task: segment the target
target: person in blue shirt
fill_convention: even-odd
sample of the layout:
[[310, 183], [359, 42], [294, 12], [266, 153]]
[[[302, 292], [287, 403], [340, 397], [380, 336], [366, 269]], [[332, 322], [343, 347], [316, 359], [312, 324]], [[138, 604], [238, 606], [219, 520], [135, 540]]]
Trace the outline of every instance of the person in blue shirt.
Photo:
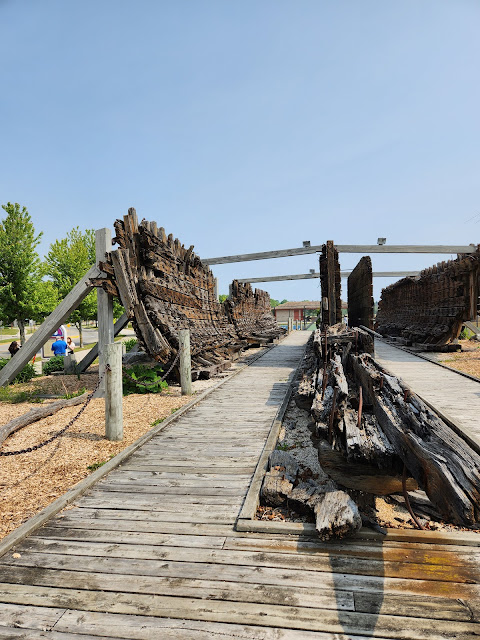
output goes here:
[[51, 348], [54, 353], [54, 356], [63, 355], [65, 355], [67, 346], [66, 342], [61, 338], [57, 338], [57, 340], [53, 343]]

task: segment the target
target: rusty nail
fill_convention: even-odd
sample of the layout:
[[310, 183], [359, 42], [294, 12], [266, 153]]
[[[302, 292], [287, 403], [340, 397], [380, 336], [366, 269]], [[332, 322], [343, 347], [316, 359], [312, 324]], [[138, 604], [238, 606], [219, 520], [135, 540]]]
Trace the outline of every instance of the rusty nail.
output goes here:
[[332, 444], [333, 438], [333, 425], [334, 417], [336, 406], [336, 401], [338, 388], [336, 387], [335, 386], [332, 402], [332, 407], [329, 419], [329, 443]]
[[360, 430], [361, 427], [362, 412], [363, 406], [363, 389], [361, 385], [359, 388], [359, 399], [358, 416], [358, 420], [357, 425]]

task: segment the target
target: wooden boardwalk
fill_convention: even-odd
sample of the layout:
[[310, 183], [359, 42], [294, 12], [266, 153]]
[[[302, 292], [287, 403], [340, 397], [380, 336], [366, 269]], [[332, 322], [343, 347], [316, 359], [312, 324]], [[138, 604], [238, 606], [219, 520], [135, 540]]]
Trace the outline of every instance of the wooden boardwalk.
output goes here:
[[460, 375], [453, 371], [391, 345], [381, 340], [375, 339], [375, 356], [379, 362], [397, 376], [401, 377], [412, 390], [437, 409], [453, 419], [460, 427], [480, 445], [480, 383]]
[[298, 363], [309, 332], [296, 332], [179, 418], [77, 501], [75, 508], [64, 511], [0, 559], [0, 638], [71, 640], [125, 639], [148, 640], [225, 640], [240, 639], [283, 640], [363, 640], [367, 638], [430, 639], [471, 639], [479, 637], [480, 597], [478, 548], [472, 534], [457, 538], [397, 532], [381, 539], [372, 533], [342, 542], [326, 543], [300, 536], [237, 532], [234, 525], [270, 427], [287, 387], [287, 380]]

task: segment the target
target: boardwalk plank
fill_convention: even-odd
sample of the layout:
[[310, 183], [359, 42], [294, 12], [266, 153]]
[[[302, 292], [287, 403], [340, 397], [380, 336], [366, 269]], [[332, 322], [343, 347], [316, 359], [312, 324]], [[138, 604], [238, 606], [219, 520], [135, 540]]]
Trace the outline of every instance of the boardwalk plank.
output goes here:
[[[193, 549], [163, 546], [121, 544], [109, 545], [108, 543], [52, 540], [40, 538], [30, 538], [23, 545], [24, 551], [55, 554], [118, 557], [136, 559], [151, 559], [213, 563], [225, 565], [231, 565], [301, 569], [307, 572], [322, 572], [372, 576], [380, 576], [463, 583], [475, 583], [478, 578], [478, 559], [472, 557], [468, 565], [450, 565], [446, 566], [435, 564], [369, 559], [339, 555], [310, 555], [261, 552], [257, 553], [197, 548]], [[9, 562], [8, 555], [4, 562]]]
[[188, 618], [198, 620], [253, 624], [274, 627], [320, 631], [328, 631], [332, 633], [368, 633], [373, 637], [381, 635], [400, 640], [411, 640], [412, 636], [420, 640], [436, 640], [443, 636], [458, 640], [471, 640], [478, 636], [478, 625], [470, 622], [430, 619], [428, 626], [423, 618], [370, 614], [326, 609], [215, 600], [204, 601], [199, 599], [141, 594], [130, 594], [60, 588], [50, 588], [27, 585], [4, 584], [2, 590], [4, 600], [19, 604], [42, 606], [54, 600], [68, 608], [91, 611], [134, 614], [141, 610], [145, 615], [178, 618]]
[[[54, 633], [71, 632], [96, 633], [94, 637], [119, 638], [131, 640], [231, 640], [235, 638], [246, 640], [339, 640], [338, 635], [329, 633], [274, 629], [266, 627], [238, 624], [216, 623], [184, 619], [156, 618], [148, 616], [130, 615], [68, 610], [56, 626], [63, 631], [53, 632], [51, 636], [55, 640], [78, 640], [73, 636], [55, 636]], [[342, 635], [342, 640], [367, 640], [365, 636]], [[37, 636], [32, 636], [32, 640], [37, 640]], [[377, 640], [387, 640], [378, 636]], [[112, 633], [116, 635], [106, 635]]]
[[82, 556], [28, 552], [10, 563], [8, 556], [2, 559], [5, 566], [23, 566], [47, 569], [65, 569], [83, 572], [114, 573], [145, 576], [165, 576], [174, 580], [178, 578], [189, 578], [196, 579], [207, 576], [211, 580], [270, 585], [304, 587], [309, 585], [316, 586], [321, 584], [324, 589], [338, 589], [357, 592], [385, 593], [402, 595], [406, 594], [460, 599], [470, 602], [480, 601], [480, 585], [468, 582], [460, 583], [414, 578], [401, 578], [379, 575], [369, 576], [361, 574], [340, 574], [329, 571], [320, 574], [299, 569], [295, 569], [234, 565], [226, 565], [210, 563], [148, 559], [128, 559], [120, 557]]

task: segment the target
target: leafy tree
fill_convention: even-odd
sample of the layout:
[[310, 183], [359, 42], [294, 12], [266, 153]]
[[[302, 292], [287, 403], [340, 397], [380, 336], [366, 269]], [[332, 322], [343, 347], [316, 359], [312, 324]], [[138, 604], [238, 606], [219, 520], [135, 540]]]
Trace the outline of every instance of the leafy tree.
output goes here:
[[220, 294], [219, 297], [219, 302], [222, 303], [229, 298], [227, 294]]
[[[83, 232], [76, 226], [66, 237], [51, 244], [46, 259], [46, 270], [58, 292], [60, 298], [64, 298], [85, 274], [95, 262], [95, 231], [90, 229]], [[83, 321], [96, 317], [97, 306], [96, 299], [96, 292], [92, 290], [67, 319], [76, 326], [79, 332], [80, 346], [83, 346]]]
[[26, 207], [22, 207], [17, 203], [13, 204], [9, 202], [1, 207], [6, 211], [6, 218], [0, 222], [0, 313], [3, 319], [10, 323], [16, 320], [19, 328], [21, 344], [25, 343], [25, 320], [30, 319], [41, 320], [56, 307], [56, 298], [50, 286], [42, 281], [43, 272], [41, 263], [36, 249], [43, 233], [36, 235], [33, 223]]
[[270, 305], [272, 309], [278, 306], [281, 303], [278, 300], [270, 298]]

